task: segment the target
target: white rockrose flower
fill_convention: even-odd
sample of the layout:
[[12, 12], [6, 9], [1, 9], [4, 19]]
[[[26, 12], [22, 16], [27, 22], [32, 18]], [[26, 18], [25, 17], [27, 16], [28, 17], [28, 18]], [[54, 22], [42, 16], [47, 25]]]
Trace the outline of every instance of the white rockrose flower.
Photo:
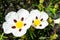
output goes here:
[[47, 18], [48, 20], [48, 16], [47, 13], [43, 12], [40, 12], [40, 11], [36, 9], [37, 10], [32, 10], [30, 13], [31, 18], [32, 22], [32, 26], [36, 28], [37, 29], [43, 29], [48, 25]]
[[24, 9], [21, 9], [16, 12], [13, 11], [8, 13], [5, 18], [6, 22], [4, 22], [2, 27], [3, 27], [4, 32], [7, 34], [12, 33], [14, 36], [19, 37], [23, 36], [26, 32], [29, 27], [30, 29], [31, 22], [29, 16], [29, 12], [28, 11]]

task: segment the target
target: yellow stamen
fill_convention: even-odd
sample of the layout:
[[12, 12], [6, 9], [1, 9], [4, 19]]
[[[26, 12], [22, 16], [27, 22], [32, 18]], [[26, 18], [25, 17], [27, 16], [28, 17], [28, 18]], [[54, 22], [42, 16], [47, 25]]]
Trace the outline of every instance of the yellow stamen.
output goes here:
[[41, 24], [41, 20], [37, 19], [35, 20], [34, 21], [34, 25], [37, 26]]
[[16, 24], [16, 28], [22, 28], [24, 25], [25, 24], [21, 21], [17, 21]]

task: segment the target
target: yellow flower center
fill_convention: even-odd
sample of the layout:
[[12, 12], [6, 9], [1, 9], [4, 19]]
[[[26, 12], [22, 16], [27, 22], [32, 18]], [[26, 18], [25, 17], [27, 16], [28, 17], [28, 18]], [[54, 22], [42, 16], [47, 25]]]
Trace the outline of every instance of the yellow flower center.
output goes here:
[[16, 24], [16, 28], [22, 28], [24, 25], [25, 24], [21, 21], [17, 21]]
[[34, 25], [37, 26], [41, 24], [41, 20], [37, 19], [35, 20], [34, 21]]

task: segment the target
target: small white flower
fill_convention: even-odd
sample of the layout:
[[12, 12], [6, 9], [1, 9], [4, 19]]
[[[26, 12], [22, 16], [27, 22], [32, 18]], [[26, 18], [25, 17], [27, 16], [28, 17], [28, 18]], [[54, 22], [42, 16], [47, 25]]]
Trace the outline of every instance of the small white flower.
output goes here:
[[12, 33], [14, 36], [19, 37], [23, 36], [26, 32], [29, 27], [30, 29], [31, 22], [29, 18], [28, 19], [29, 13], [28, 11], [24, 9], [21, 9], [17, 12], [13, 12], [13, 11], [8, 13], [5, 18], [6, 22], [3, 23], [3, 28], [5, 33], [7, 34]]
[[31, 18], [32, 22], [32, 26], [36, 28], [37, 29], [43, 29], [48, 25], [47, 18], [48, 20], [48, 15], [44, 12], [40, 12], [39, 10], [32, 10], [30, 13]]
[[59, 18], [55, 20], [54, 19], [54, 23], [55, 23], [59, 24], [60, 22], [60, 18]]

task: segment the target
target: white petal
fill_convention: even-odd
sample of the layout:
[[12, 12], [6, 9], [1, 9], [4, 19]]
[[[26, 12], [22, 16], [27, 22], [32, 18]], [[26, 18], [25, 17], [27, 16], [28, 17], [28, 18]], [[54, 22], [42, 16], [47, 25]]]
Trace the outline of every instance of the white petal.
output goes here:
[[5, 33], [7, 34], [11, 33], [11, 28], [12, 24], [7, 23], [9, 22], [4, 22], [2, 27]]
[[24, 9], [21, 9], [17, 11], [17, 13], [19, 17], [20, 20], [22, 17], [24, 17], [24, 21], [29, 15], [29, 12], [28, 11]]
[[43, 20], [47, 20], [48, 18], [48, 14], [44, 12], [41, 12], [41, 14], [40, 18], [42, 19], [43, 17]]
[[59, 24], [60, 22], [60, 18], [55, 20], [54, 19], [54, 23], [55, 23]]
[[43, 29], [49, 24], [47, 23], [49, 22], [45, 21], [41, 23], [43, 25], [41, 26], [37, 26], [36, 29]]
[[7, 21], [11, 20], [9, 21], [16, 19], [17, 21], [18, 18], [17, 13], [12, 11], [13, 12], [10, 12], [6, 15], [5, 20]]
[[29, 29], [32, 24], [31, 16], [27, 19], [26, 19], [24, 23], [26, 24], [23, 29], [27, 29], [25, 30]]
[[31, 18], [32, 20], [36, 19], [36, 15], [39, 19], [40, 15], [40, 11], [38, 10], [32, 10], [30, 13]]
[[23, 36], [26, 32], [25, 28], [23, 31], [23, 28], [20, 32], [17, 28], [16, 30], [12, 31], [13, 35], [17, 37], [19, 37]]

